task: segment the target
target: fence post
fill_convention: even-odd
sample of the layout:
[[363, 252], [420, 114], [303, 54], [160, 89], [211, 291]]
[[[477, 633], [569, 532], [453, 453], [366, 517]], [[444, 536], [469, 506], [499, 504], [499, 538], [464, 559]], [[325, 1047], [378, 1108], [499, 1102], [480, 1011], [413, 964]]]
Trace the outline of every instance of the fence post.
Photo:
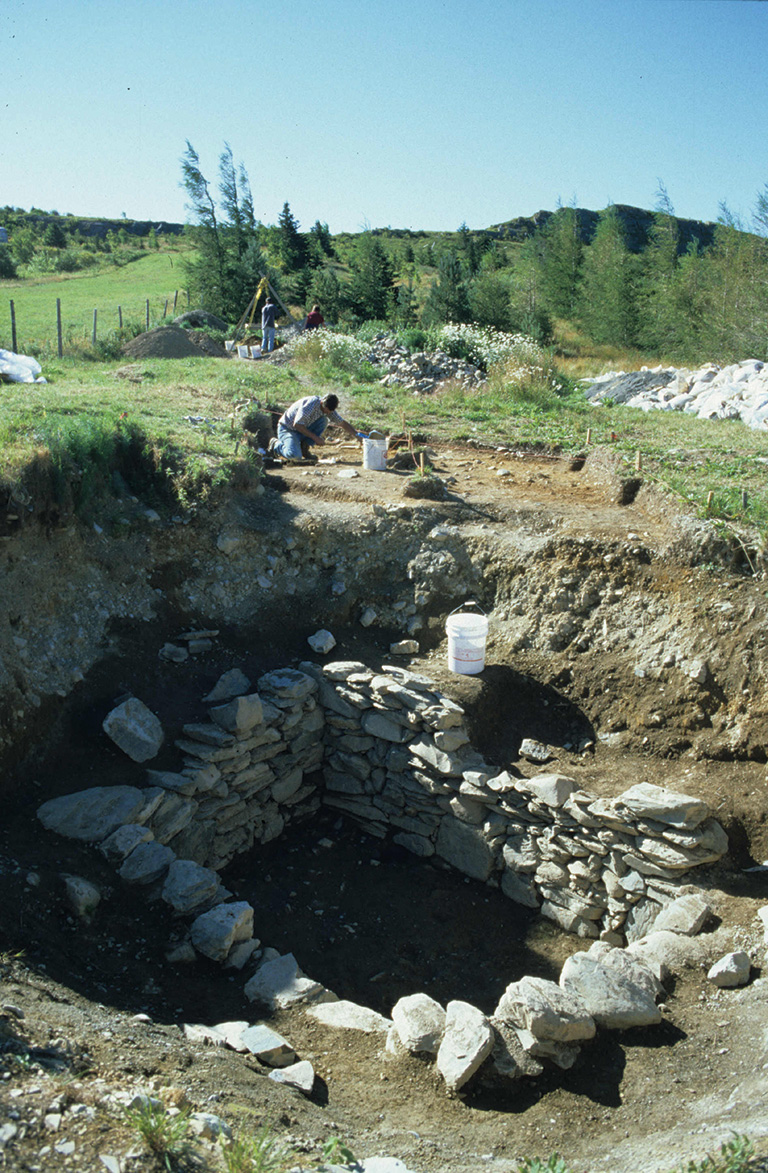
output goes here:
[[167, 298], [165, 300], [165, 304], [163, 314], [163, 319], [165, 319], [167, 315], [169, 302]]
[[59, 359], [63, 357], [62, 325], [61, 316], [61, 299], [57, 297], [56, 301], [57, 323], [57, 351]]
[[15, 307], [14, 300], [11, 298], [10, 303], [11, 329], [12, 339], [12, 349], [14, 353], [18, 353], [17, 346], [16, 321], [15, 314]]
[[95, 348], [97, 337], [97, 310], [98, 309], [94, 308], [93, 315], [93, 325], [92, 340], [92, 344]]
[[118, 311], [119, 327], [122, 331], [123, 325], [122, 305], [118, 305]]
[[176, 312], [178, 297], [178, 290], [176, 290], [174, 296], [173, 307], [173, 311], [175, 315]]
[[149, 331], [150, 315], [150, 303], [148, 298], [146, 301], [146, 330]]

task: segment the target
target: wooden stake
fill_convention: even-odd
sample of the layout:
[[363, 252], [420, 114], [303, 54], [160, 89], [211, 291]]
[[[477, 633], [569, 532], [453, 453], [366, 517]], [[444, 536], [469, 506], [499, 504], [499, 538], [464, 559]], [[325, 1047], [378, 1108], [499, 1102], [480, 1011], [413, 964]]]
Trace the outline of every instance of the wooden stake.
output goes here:
[[163, 318], [165, 319], [167, 315], [169, 302], [167, 298], [165, 300], [165, 304], [163, 314]]
[[706, 506], [708, 513], [711, 509], [712, 503], [713, 501], [714, 493], [711, 489], [707, 494], [706, 502]]
[[57, 324], [57, 352], [59, 358], [63, 357], [62, 322], [61, 321], [61, 302], [60, 298], [56, 298]]
[[175, 315], [175, 313], [177, 308], [178, 296], [178, 290], [176, 290], [174, 296], [173, 307], [173, 311]]
[[423, 476], [424, 473], [424, 452], [420, 453], [420, 471]]
[[586, 435], [586, 443], [588, 446], [591, 442], [591, 436], [592, 432], [591, 428], [588, 427]]
[[150, 303], [148, 298], [146, 301], [146, 330], [149, 331], [150, 315]]
[[123, 326], [123, 321], [122, 306], [119, 304], [118, 309], [119, 328], [122, 330]]
[[746, 489], [741, 489], [741, 504], [743, 509], [746, 509], [748, 505], [748, 494]]
[[94, 307], [93, 316], [92, 345], [95, 347], [97, 338], [97, 309]]
[[640, 450], [637, 450], [635, 458], [635, 467], [636, 471], [640, 472], [642, 468], [642, 455]]
[[12, 338], [12, 349], [14, 353], [18, 353], [17, 346], [16, 323], [14, 300], [10, 299], [11, 330]]

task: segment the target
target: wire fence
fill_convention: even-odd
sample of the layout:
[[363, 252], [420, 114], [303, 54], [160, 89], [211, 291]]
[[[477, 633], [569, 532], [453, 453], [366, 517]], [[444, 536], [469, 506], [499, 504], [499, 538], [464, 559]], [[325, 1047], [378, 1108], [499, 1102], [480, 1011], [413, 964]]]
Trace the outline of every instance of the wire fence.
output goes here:
[[[164, 321], [168, 316], [170, 310], [174, 316], [177, 311], [180, 298], [186, 299], [186, 308], [190, 305], [189, 292], [176, 290], [172, 299], [165, 298], [161, 314], [159, 303], [155, 312], [151, 311], [151, 298], [146, 298], [143, 302], [142, 313], [146, 331], [150, 329], [151, 323], [158, 320]], [[115, 310], [100, 312], [97, 306], [92, 310], [92, 327], [90, 333], [92, 345], [96, 345], [99, 335], [99, 328], [104, 329], [105, 322], [113, 321], [113, 325], [106, 325], [107, 333], [116, 327], [120, 331], [124, 328], [123, 306], [119, 304]], [[58, 358], [64, 357], [64, 336], [62, 320], [62, 299], [57, 296], [55, 312], [55, 334]], [[11, 350], [18, 354], [19, 323], [15, 301], [11, 298], [9, 303], [10, 313]], [[51, 321], [51, 337], [54, 323]]]

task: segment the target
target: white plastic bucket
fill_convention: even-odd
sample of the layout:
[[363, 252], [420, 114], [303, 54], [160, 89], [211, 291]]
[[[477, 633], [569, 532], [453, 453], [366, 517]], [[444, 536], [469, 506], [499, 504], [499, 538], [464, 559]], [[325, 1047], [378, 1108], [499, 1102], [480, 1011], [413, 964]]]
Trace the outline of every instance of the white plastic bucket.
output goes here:
[[[446, 629], [448, 640], [448, 666], [450, 671], [461, 674], [477, 674], [483, 671], [485, 664], [485, 655], [488, 626], [488, 618], [482, 613], [464, 612], [457, 610], [450, 614], [446, 622]], [[464, 606], [479, 606], [471, 601]]]
[[375, 471], [386, 471], [386, 465], [387, 439], [380, 432], [373, 432], [363, 440], [363, 467]]
[[260, 359], [262, 355], [262, 350], [260, 345], [258, 346], [249, 346], [250, 356], [253, 359]]
[[248, 345], [238, 345], [237, 350], [239, 358], [244, 359], [250, 359], [250, 349]]
[[235, 344], [234, 340], [225, 340], [224, 345], [226, 350], [231, 352], [235, 348]]

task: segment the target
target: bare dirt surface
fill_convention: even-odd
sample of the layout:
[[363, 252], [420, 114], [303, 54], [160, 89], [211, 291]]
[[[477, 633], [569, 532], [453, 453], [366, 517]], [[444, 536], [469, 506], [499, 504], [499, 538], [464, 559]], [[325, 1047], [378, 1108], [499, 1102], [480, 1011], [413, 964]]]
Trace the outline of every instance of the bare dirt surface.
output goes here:
[[[359, 1156], [399, 1156], [414, 1173], [486, 1169], [510, 1173], [524, 1155], [563, 1153], [572, 1172], [659, 1173], [716, 1148], [734, 1131], [750, 1133], [759, 1152], [768, 1152], [764, 1065], [768, 1064], [768, 993], [760, 977], [765, 944], [756, 912], [768, 899], [768, 873], [745, 871], [768, 856], [766, 745], [765, 582], [748, 576], [713, 535], [696, 534], [669, 504], [592, 452], [581, 468], [558, 456], [458, 445], [435, 448], [432, 460], [447, 494], [440, 502], [403, 497], [409, 470], [374, 473], [361, 468], [359, 447], [325, 444], [316, 465], [268, 468], [265, 494], [194, 519], [183, 534], [187, 557], [243, 517], [261, 534], [279, 532], [288, 506], [303, 524], [348, 541], [383, 515], [406, 527], [431, 510], [432, 524], [458, 528], [495, 597], [485, 671], [476, 678], [447, 672], [443, 622], [454, 601], [428, 613], [410, 666], [429, 675], [467, 709], [472, 740], [489, 760], [521, 773], [537, 770], [518, 755], [521, 737], [536, 737], [552, 747], [552, 768], [577, 778], [585, 789], [613, 795], [642, 780], [706, 798], [730, 834], [731, 855], [699, 877], [715, 913], [698, 957], [671, 984], [660, 1027], [600, 1034], [568, 1073], [555, 1068], [500, 1092], [475, 1082], [451, 1098], [428, 1060], [384, 1054], [383, 1037], [325, 1028], [294, 1009], [269, 1019], [319, 1075], [311, 1099], [274, 1084], [254, 1058], [185, 1041], [181, 1024], [259, 1018], [242, 993], [244, 980], [202, 960], [180, 969], [164, 959], [174, 928], [162, 907], [124, 888], [97, 852], [43, 834], [33, 815], [42, 799], [94, 785], [136, 780], [135, 766], [105, 741], [100, 722], [117, 696], [134, 690], [161, 716], [168, 739], [157, 767], [173, 769], [172, 738], [221, 671], [237, 665], [250, 675], [307, 658], [306, 634], [328, 624], [328, 597], [305, 599], [256, 639], [244, 623], [221, 623], [215, 650], [185, 674], [157, 657], [159, 645], [181, 626], [177, 577], [164, 570], [164, 605], [153, 622], [113, 621], [101, 657], [67, 696], [43, 704], [36, 740], [10, 756], [0, 846], [0, 1127], [7, 1126], [0, 1168], [38, 1170], [73, 1168], [102, 1173], [106, 1154], [123, 1170], [155, 1168], [128, 1127], [115, 1093], [143, 1091], [220, 1115], [239, 1133], [269, 1122], [297, 1165], [312, 1166], [329, 1137], [338, 1136]], [[306, 972], [339, 994], [388, 1014], [399, 996], [424, 989], [443, 1003], [460, 998], [490, 1012], [507, 984], [528, 973], [555, 978], [566, 955], [585, 946], [499, 894], [363, 835], [327, 812], [232, 864], [223, 878], [236, 897], [253, 903], [262, 944], [293, 952]], [[547, 581], [577, 594], [599, 572], [622, 618], [568, 641], [542, 634], [557, 611]], [[645, 670], [658, 628], [700, 632], [714, 678], [705, 689], [673, 669]], [[380, 667], [401, 632], [384, 625], [363, 629], [351, 608], [332, 623], [339, 657]], [[746, 948], [754, 962], [752, 982], [744, 991], [718, 991], [705, 979], [709, 964], [731, 948]], [[64, 901], [62, 874], [86, 875], [102, 888], [102, 902], [91, 925], [75, 919]], [[519, 612], [525, 575], [541, 583], [543, 617], [535, 633]], [[38, 581], [29, 586], [41, 615], [51, 584]], [[134, 548], [111, 571], [126, 576]], [[379, 567], [383, 598], [391, 569]], [[210, 1169], [218, 1158], [203, 1146]]]

